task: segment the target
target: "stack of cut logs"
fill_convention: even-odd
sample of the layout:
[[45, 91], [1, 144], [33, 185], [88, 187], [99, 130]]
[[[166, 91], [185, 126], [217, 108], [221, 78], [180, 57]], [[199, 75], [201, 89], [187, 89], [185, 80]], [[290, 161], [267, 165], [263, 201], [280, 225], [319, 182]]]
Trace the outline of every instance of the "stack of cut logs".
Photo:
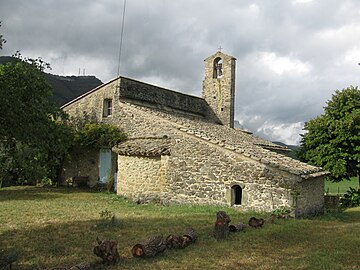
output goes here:
[[[186, 247], [193, 243], [197, 240], [198, 236], [197, 232], [190, 228], [181, 235], [169, 234], [164, 241], [163, 235], [157, 235], [133, 245], [131, 252], [134, 257], [145, 258], [153, 257], [163, 252], [167, 249], [181, 249]], [[214, 228], [214, 237], [219, 240], [222, 240], [228, 238], [230, 232], [237, 232], [244, 231], [247, 225], [241, 222], [234, 224], [230, 224], [231, 220], [225, 211], [219, 211], [216, 215], [216, 220]], [[102, 240], [97, 238], [98, 245], [94, 247], [93, 251], [96, 256], [100, 257], [105, 264], [114, 264], [120, 261], [120, 257], [117, 248], [117, 241], [113, 240]], [[49, 270], [87, 270], [91, 269], [90, 264], [86, 263], [82, 263], [69, 268], [63, 267], [53, 268]], [[254, 228], [260, 228], [264, 225], [265, 220], [261, 218], [251, 217], [248, 222], [248, 226]], [[285, 217], [272, 215], [266, 222], [272, 222], [278, 218], [288, 218], [289, 215]]]

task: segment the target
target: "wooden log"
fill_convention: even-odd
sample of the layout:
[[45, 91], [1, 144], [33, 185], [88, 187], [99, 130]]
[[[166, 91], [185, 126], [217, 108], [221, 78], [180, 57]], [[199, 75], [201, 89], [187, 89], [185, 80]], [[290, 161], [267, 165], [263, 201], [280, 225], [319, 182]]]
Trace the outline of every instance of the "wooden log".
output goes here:
[[186, 237], [190, 239], [192, 241], [189, 243], [193, 243], [197, 240], [198, 236], [197, 232], [191, 228], [189, 228], [185, 231], [185, 235], [184, 233], [183, 237]]
[[249, 223], [248, 223], [250, 227], [256, 228], [260, 228], [262, 227], [264, 223], [264, 219], [260, 218], [261, 219], [254, 218], [256, 217], [252, 217], [249, 219]]
[[236, 224], [233, 224], [229, 225], [229, 231], [231, 232], [235, 232], [244, 231], [246, 227], [246, 225], [244, 223], [240, 222]]
[[99, 257], [102, 258], [104, 263], [110, 264], [114, 264], [118, 262], [120, 258], [117, 248], [117, 241], [113, 240], [101, 240], [97, 237], [98, 246], [95, 246], [93, 250], [94, 254]]
[[158, 235], [150, 238], [133, 246], [132, 251], [132, 255], [135, 257], [140, 257], [144, 258], [153, 257], [162, 252], [166, 249], [166, 245], [163, 241], [163, 237], [162, 235]]
[[222, 240], [227, 238], [229, 234], [229, 224], [231, 220], [229, 216], [224, 211], [221, 211], [217, 212], [217, 219], [215, 223], [214, 234], [215, 238], [219, 240]]
[[170, 249], [173, 248], [182, 248], [183, 246], [183, 241], [184, 241], [183, 237], [171, 234], [167, 236], [165, 241], [166, 245], [166, 247]]
[[170, 249], [173, 248], [184, 248], [191, 244], [195, 242], [198, 236], [196, 232], [192, 229], [190, 228], [186, 230], [184, 235], [180, 236], [178, 236], [171, 234], [168, 236], [167, 237], [165, 241], [166, 245], [166, 247]]

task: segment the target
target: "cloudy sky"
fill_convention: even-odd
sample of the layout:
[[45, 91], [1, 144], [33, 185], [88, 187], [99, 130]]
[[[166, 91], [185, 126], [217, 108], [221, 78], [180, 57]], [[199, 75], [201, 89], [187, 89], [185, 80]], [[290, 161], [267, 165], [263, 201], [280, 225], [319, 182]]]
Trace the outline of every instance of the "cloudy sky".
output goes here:
[[[356, 0], [187, 0], [127, 0], [120, 71], [121, 75], [201, 97], [202, 82], [204, 75], [204, 59], [222, 47], [222, 51], [237, 58], [235, 118], [247, 129], [262, 137], [290, 144], [298, 143], [304, 122], [310, 120], [323, 112], [323, 108], [335, 90], [360, 85], [360, 1]], [[11, 55], [19, 49], [25, 57], [41, 57], [53, 67], [52, 73], [62, 75], [77, 75], [85, 69], [86, 75], [94, 75], [105, 82], [117, 76], [121, 27], [124, 0], [0, 0], [0, 19], [2, 23], [0, 30], [7, 41], [0, 55]]]

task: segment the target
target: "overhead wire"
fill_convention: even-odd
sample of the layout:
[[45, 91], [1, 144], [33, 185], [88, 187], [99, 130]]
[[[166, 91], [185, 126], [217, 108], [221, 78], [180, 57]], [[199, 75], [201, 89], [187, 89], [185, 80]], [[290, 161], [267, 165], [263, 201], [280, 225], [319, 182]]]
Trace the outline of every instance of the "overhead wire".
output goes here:
[[121, 76], [120, 75], [121, 58], [122, 52], [122, 47], [124, 31], [125, 16], [126, 8], [126, 0], [124, 0], [123, 8], [122, 21], [121, 31], [120, 38], [119, 51], [118, 64], [117, 77]]

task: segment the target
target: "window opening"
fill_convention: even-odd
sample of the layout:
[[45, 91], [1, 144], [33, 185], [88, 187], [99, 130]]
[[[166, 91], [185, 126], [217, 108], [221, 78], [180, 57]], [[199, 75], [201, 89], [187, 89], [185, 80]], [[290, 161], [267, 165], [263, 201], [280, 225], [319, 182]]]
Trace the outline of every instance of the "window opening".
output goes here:
[[105, 99], [104, 101], [103, 116], [106, 117], [110, 117], [112, 114], [112, 100], [110, 99]]
[[231, 187], [232, 191], [233, 200], [232, 200], [234, 205], [241, 205], [242, 201], [242, 189], [239, 185], [235, 185]]

